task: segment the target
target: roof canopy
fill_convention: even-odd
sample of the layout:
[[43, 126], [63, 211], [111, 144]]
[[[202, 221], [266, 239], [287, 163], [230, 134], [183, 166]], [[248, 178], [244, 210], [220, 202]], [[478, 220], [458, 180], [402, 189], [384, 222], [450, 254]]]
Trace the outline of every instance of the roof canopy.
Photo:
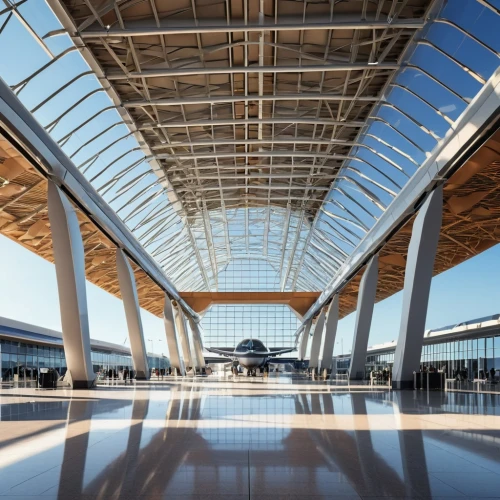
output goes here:
[[[231, 262], [240, 259], [265, 260], [279, 275], [271, 277], [275, 291], [322, 290], [406, 183], [436, 148], [498, 66], [500, 17], [494, 1], [433, 2], [429, 0], [328, 2], [159, 0], [114, 2], [49, 0], [47, 5], [27, 0], [0, 13], [0, 46], [5, 57], [0, 73], [134, 233], [181, 291], [220, 290], [219, 276]], [[13, 50], [6, 52], [14, 37], [18, 42]]]

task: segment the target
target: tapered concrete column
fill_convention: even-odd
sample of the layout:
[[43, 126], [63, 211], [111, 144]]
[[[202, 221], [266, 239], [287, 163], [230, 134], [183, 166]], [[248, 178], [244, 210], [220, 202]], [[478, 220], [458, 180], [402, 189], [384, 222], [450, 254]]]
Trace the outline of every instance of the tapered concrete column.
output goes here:
[[176, 368], [181, 375], [185, 375], [185, 367], [180, 348], [178, 337], [176, 333], [174, 315], [172, 305], [169, 298], [165, 293], [164, 310], [164, 323], [170, 359], [170, 363], [173, 368]]
[[332, 360], [332, 364], [331, 373], [332, 378], [337, 375], [337, 357], [334, 357], [336, 358]]
[[183, 325], [184, 331], [187, 338], [189, 349], [190, 356], [191, 360], [191, 366], [195, 372], [201, 371], [201, 367], [202, 365], [199, 361], [195, 347], [195, 341], [194, 337], [195, 333], [188, 324], [187, 318], [183, 310], [179, 306], [179, 311], [181, 314]]
[[94, 386], [95, 380], [91, 358], [90, 338], [86, 292], [84, 248], [77, 216], [73, 207], [65, 195], [53, 182], [48, 181], [48, 210], [51, 229], [61, 316], [63, 343], [69, 376], [67, 378], [74, 389], [87, 388]]
[[194, 367], [190, 346], [188, 334], [186, 326], [184, 320], [184, 316], [181, 308], [176, 304], [174, 306], [174, 314], [176, 326], [177, 331], [180, 339], [180, 343], [182, 350], [184, 361], [186, 368], [190, 367]]
[[419, 370], [428, 303], [435, 257], [437, 249], [442, 221], [443, 193], [441, 185], [428, 196], [420, 209], [413, 226], [408, 252], [405, 274], [401, 322], [393, 369], [393, 387], [399, 389], [412, 387], [413, 381], [413, 371]]
[[193, 346], [194, 356], [196, 360], [197, 367], [201, 368], [205, 367], [205, 360], [203, 354], [203, 345], [201, 336], [200, 325], [194, 321], [190, 316], [189, 319], [190, 328], [192, 332], [193, 340]]
[[127, 258], [121, 249], [117, 247], [116, 256], [116, 260], [118, 277], [126, 318], [128, 329], [131, 348], [132, 359], [137, 380], [146, 380], [150, 377], [145, 344], [140, 309], [136, 287], [135, 277]]
[[365, 372], [365, 368], [368, 342], [373, 312], [378, 280], [378, 255], [375, 255], [369, 262], [361, 280], [358, 296], [357, 307], [357, 313], [353, 341], [349, 376], [351, 380], [358, 380], [363, 378]]
[[305, 357], [309, 338], [310, 330], [312, 325], [312, 321], [309, 321], [305, 326], [302, 335], [299, 346], [299, 353], [298, 360], [303, 361]]
[[321, 369], [325, 369], [330, 370], [332, 367], [332, 360], [335, 341], [339, 316], [339, 294], [336, 294], [333, 299], [329, 307], [326, 321], [323, 346], [322, 345], [321, 364]]
[[309, 364], [309, 368], [317, 368], [319, 361], [319, 356], [323, 334], [325, 319], [325, 311], [323, 310], [320, 314], [315, 327], [312, 340], [310, 356]]

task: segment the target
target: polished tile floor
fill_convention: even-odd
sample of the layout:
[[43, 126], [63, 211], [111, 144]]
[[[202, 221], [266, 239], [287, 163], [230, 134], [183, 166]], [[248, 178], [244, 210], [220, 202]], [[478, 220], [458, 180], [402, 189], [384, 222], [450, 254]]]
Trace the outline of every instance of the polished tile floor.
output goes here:
[[0, 389], [0, 498], [83, 499], [186, 499], [295, 499], [336, 498], [340, 499], [379, 498], [500, 498], [500, 395], [450, 392], [397, 392], [361, 387], [356, 390], [281, 376], [277, 378], [228, 380], [208, 379], [147, 383], [131, 387], [113, 386], [90, 391]]

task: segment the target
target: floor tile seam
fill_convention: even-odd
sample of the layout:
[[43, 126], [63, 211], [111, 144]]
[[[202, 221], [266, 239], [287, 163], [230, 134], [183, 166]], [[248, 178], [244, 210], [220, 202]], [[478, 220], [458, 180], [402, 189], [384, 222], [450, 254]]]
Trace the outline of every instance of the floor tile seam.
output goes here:
[[[50, 471], [58, 467], [61, 467], [62, 463], [62, 462], [58, 464], [30, 477], [21, 482], [14, 485], [5, 492], [7, 492], [25, 483]], [[1, 496], [5, 493], [0, 493]]]
[[[102, 437], [103, 438], [99, 440], [88, 446], [88, 449], [95, 447], [96, 445], [101, 443], [105, 441], [115, 435], [115, 434], [120, 431], [118, 430], [115, 431], [110, 433]], [[90, 430], [89, 434], [90, 436], [90, 432], [91, 432]]]
[[500, 475], [500, 472], [498, 472], [491, 470], [484, 466], [465, 458], [461, 455], [452, 452], [446, 449], [436, 445], [439, 449], [454, 456], [466, 461], [467, 462], [473, 465], [482, 469], [486, 472], [490, 472], [495, 474]]
[[[451, 414], [448, 412], [444, 412], [446, 413], [436, 414], [422, 415], [422, 417], [430, 417], [433, 415], [439, 415], [446, 414], [452, 416], [449, 418], [453, 418], [456, 420], [463, 421], [467, 422], [468, 421], [464, 418], [462, 419], [454, 417], [454, 415], [463, 415], [464, 417], [471, 416], [475, 416], [479, 414]], [[493, 426], [493, 427], [482, 424], [473, 424], [477, 426], [477, 428], [464, 429], [460, 429], [461, 431], [468, 430], [498, 430], [498, 428]], [[450, 430], [457, 430], [451, 428], [448, 426], [446, 427]], [[432, 421], [432, 423], [437, 423], [439, 426], [439, 423], [437, 422]], [[482, 414], [481, 414], [480, 416], [486, 416]]]
[[416, 429], [398, 429], [396, 430], [403, 431], [410, 431], [415, 430], [423, 432], [427, 431], [452, 430], [450, 427], [440, 423], [427, 420], [426, 421], [424, 417], [428, 416], [429, 415], [417, 414], [412, 414], [415, 418], [423, 423], [427, 424], [431, 423], [435, 424], [441, 428], [442, 429], [428, 429], [424, 428]]
[[[462, 492], [454, 486], [451, 485], [445, 482], [441, 479], [435, 476], [434, 473], [427, 473], [427, 475], [432, 477], [436, 480], [444, 485], [456, 491], [457, 491], [458, 494], [463, 496], [464, 498], [466, 497], [465, 493]], [[431, 492], [431, 496], [434, 496], [432, 494]], [[434, 495], [436, 496], [441, 496], [439, 495]]]
[[465, 458], [461, 455], [452, 452], [447, 449], [442, 447], [437, 444], [433, 444], [433, 446], [446, 453], [448, 453], [454, 456], [466, 461], [471, 464], [481, 468], [485, 470], [487, 472], [492, 472], [496, 474], [500, 475], [500, 473], [498, 473], [489, 469], [488, 468], [471, 461], [471, 460]]
[[[441, 471], [439, 472], [429, 472], [428, 474], [432, 476], [432, 477], [441, 481], [441, 482], [445, 482], [443, 480], [438, 477], [437, 478], [437, 474], [441, 474], [454, 475], [459, 474], [462, 472], [460, 471]], [[468, 474], [473, 476], [475, 474], [493, 474], [497, 476], [499, 476], [500, 475], [496, 473], [488, 470], [483, 471], [474, 473], [475, 472], [469, 472]], [[452, 486], [447, 483], [444, 483], [447, 485], [455, 489], [457, 488], [453, 486]]]
[[[45, 494], [50, 490], [54, 489], [54, 488], [59, 486], [59, 483], [56, 483], [45, 490], [38, 495], [41, 496]], [[58, 494], [57, 492], [56, 496], [59, 496], [59, 487], [58, 489]]]

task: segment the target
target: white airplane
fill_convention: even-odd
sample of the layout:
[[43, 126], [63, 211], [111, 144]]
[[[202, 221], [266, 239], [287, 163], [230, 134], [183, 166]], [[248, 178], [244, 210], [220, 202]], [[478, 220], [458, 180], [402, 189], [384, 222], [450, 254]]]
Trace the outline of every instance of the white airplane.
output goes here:
[[229, 351], [215, 348], [206, 348], [208, 351], [228, 357], [238, 361], [241, 366], [247, 369], [247, 376], [256, 376], [258, 368], [266, 366], [269, 363], [278, 362], [281, 360], [275, 358], [275, 356], [297, 350], [294, 348], [289, 348], [277, 351], [272, 351], [266, 348], [262, 341], [255, 339], [243, 339], [233, 351]]

